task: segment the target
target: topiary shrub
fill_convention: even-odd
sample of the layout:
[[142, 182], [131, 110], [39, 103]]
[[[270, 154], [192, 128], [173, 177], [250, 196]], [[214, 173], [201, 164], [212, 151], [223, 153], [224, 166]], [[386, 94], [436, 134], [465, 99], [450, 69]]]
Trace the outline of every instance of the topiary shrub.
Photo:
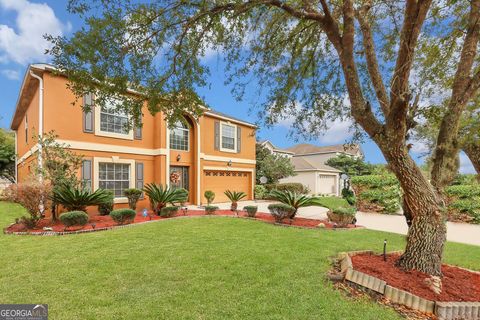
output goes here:
[[124, 193], [128, 200], [129, 208], [133, 210], [136, 210], [136, 205], [142, 194], [142, 190], [134, 188], [124, 189]]
[[177, 214], [179, 209], [179, 207], [177, 206], [168, 206], [170, 207], [165, 207], [161, 209], [160, 214], [161, 217], [171, 217]]
[[72, 211], [61, 214], [59, 218], [61, 222], [65, 225], [66, 228], [73, 226], [82, 226], [86, 225], [89, 219], [89, 218], [88, 214], [83, 211]]
[[277, 203], [279, 204], [269, 204], [268, 209], [274, 218], [277, 223], [281, 223], [284, 219], [291, 216], [295, 210], [293, 207], [282, 203]]
[[208, 205], [209, 206], [205, 206], [205, 212], [207, 215], [211, 215], [215, 214], [215, 211], [219, 209], [220, 208], [216, 206], [212, 206]]
[[338, 207], [332, 209], [327, 212], [327, 215], [330, 221], [337, 224], [337, 225], [341, 227], [345, 227], [349, 224], [353, 223], [355, 219], [356, 209], [352, 207]]
[[253, 218], [256, 215], [258, 208], [257, 206], [244, 206], [244, 208], [243, 208], [247, 213], [248, 216]]
[[209, 190], [207, 190], [206, 192], [205, 190], [204, 197], [206, 198], [208, 206], [212, 203], [215, 198], [215, 193], [213, 191]]
[[127, 223], [133, 222], [134, 219], [136, 215], [135, 211], [131, 209], [118, 209], [110, 212], [110, 216], [117, 224], [121, 225]]
[[254, 189], [254, 193], [255, 199], [264, 199], [268, 193], [267, 188], [263, 185], [255, 185]]
[[108, 199], [105, 199], [105, 203], [98, 205], [98, 210], [100, 214], [100, 215], [104, 216], [109, 215], [112, 210], [113, 210], [114, 204], [114, 196], [113, 191], [109, 190], [106, 190], [108, 194]]

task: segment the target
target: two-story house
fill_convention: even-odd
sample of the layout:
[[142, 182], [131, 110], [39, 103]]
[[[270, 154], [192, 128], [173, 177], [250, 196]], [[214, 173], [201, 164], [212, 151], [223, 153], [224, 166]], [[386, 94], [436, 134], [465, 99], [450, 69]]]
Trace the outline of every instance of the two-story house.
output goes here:
[[[117, 112], [107, 106], [95, 106], [91, 112], [84, 112], [78, 105], [73, 107], [74, 95], [66, 86], [68, 80], [63, 76], [53, 72], [55, 67], [44, 64], [33, 64], [27, 69], [21, 88], [11, 126], [16, 134], [17, 159], [16, 164], [18, 183], [23, 181], [32, 175], [32, 165], [34, 161], [41, 165], [37, 141], [33, 137], [53, 130], [58, 137], [58, 142], [67, 144], [73, 152], [83, 156], [83, 164], [78, 176], [93, 189], [102, 188], [112, 190], [115, 195], [115, 202], [121, 207], [125, 206], [126, 200], [123, 194], [123, 189], [136, 187], [141, 189], [146, 184], [152, 182], [186, 188], [189, 192], [189, 203], [200, 204], [205, 201], [203, 195], [206, 190], [211, 190], [216, 193], [215, 202], [228, 201], [223, 192], [228, 189], [245, 192], [248, 199], [252, 199], [255, 176], [255, 125], [239, 119], [208, 109], [197, 120], [186, 114], [184, 122], [176, 123], [174, 129], [169, 129], [162, 113], [151, 115], [145, 107], [142, 119], [143, 126], [126, 132], [124, 124], [128, 120], [128, 116]], [[139, 208], [148, 207], [148, 199], [143, 199], [139, 204]], [[86, 95], [84, 99], [93, 99], [92, 95]]]

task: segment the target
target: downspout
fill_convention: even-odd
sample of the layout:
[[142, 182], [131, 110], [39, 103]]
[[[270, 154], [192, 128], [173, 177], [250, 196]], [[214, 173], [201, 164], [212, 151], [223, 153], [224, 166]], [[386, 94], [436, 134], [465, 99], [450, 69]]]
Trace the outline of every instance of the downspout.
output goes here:
[[17, 145], [18, 143], [18, 136], [17, 134], [18, 128], [17, 126], [17, 130], [14, 131], [15, 137], [15, 183], [18, 183], [18, 149]]
[[[44, 92], [43, 78], [35, 74], [31, 71], [30, 70], [30, 75], [34, 78], [36, 78], [39, 82], [39, 115], [38, 138], [41, 139], [43, 138], [43, 111], [44, 107], [43, 102], [43, 90]], [[38, 165], [40, 170], [43, 171], [42, 145], [42, 144], [38, 143]], [[43, 180], [43, 172], [39, 177], [39, 180], [42, 184]]]

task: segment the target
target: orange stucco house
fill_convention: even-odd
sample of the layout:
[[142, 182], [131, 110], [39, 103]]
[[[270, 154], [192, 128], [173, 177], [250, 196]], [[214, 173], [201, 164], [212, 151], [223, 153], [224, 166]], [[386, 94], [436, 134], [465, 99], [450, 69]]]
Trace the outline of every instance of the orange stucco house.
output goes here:
[[[143, 127], [126, 132], [122, 124], [128, 117], [97, 105], [90, 113], [84, 113], [80, 107], [71, 104], [75, 99], [73, 93], [66, 88], [67, 78], [52, 73], [55, 67], [45, 64], [31, 64], [27, 70], [22, 85], [11, 125], [16, 134], [16, 147], [17, 155], [16, 166], [18, 183], [23, 181], [31, 176], [33, 162], [38, 162], [38, 146], [33, 136], [54, 130], [58, 137], [59, 142], [67, 144], [71, 150], [83, 156], [83, 164], [78, 176], [93, 189], [102, 188], [114, 190], [116, 207], [125, 207], [127, 202], [122, 193], [125, 188], [141, 188], [146, 184], [152, 182], [183, 187], [189, 191], [189, 204], [201, 204], [205, 202], [203, 195], [206, 190], [213, 190], [216, 194], [215, 202], [228, 201], [223, 192], [228, 189], [246, 192], [248, 199], [252, 199], [255, 176], [255, 125], [212, 110], [206, 110], [198, 120], [186, 115], [187, 125], [179, 123], [174, 129], [169, 129], [163, 116], [159, 113], [153, 116], [145, 109], [142, 120]], [[148, 199], [142, 199], [137, 208], [149, 208]], [[173, 171], [180, 174], [179, 182], [171, 179]]]

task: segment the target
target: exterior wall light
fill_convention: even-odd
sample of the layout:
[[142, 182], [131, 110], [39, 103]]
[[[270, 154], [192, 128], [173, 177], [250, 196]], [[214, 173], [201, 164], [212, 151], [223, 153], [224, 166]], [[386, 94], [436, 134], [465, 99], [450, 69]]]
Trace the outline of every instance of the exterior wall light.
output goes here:
[[232, 166], [232, 162], [230, 159], [227, 164], [230, 168]]
[[177, 162], [181, 160], [181, 156], [179, 153], [176, 158], [176, 160]]

